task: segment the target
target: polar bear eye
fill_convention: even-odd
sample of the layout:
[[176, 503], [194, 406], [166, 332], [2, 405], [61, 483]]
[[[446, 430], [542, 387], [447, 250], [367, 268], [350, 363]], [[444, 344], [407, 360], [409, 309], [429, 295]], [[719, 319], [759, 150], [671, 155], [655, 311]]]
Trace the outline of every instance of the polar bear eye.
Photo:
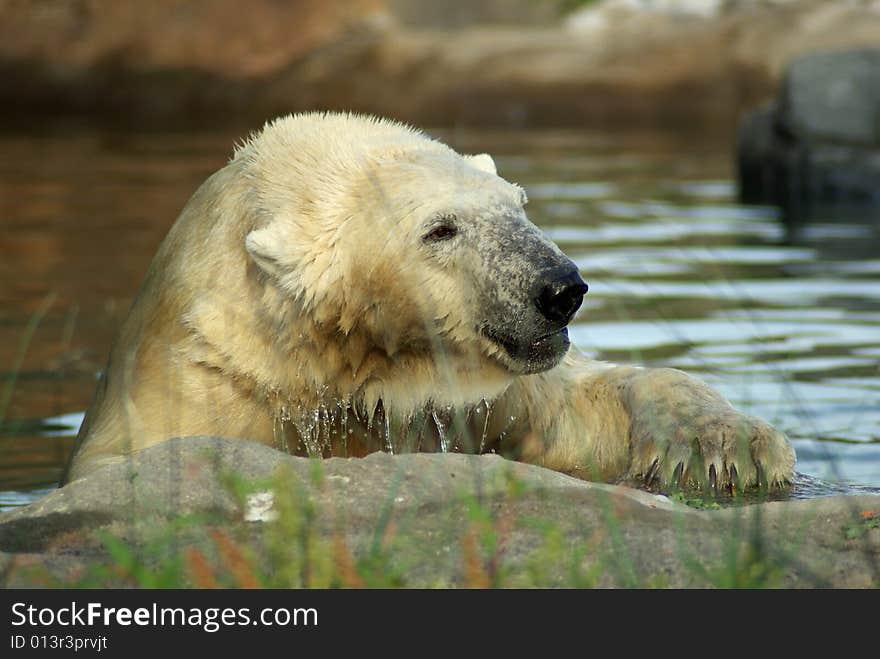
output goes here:
[[457, 226], [450, 221], [450, 218], [446, 218], [444, 222], [432, 228], [431, 231], [424, 236], [423, 240], [427, 242], [436, 242], [448, 240], [456, 236], [458, 232]]

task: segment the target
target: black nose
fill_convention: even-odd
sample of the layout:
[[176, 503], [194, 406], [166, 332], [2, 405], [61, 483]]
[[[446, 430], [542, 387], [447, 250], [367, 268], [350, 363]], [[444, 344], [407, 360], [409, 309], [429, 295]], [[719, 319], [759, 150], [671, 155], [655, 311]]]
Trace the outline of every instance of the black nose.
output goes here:
[[581, 305], [584, 294], [588, 291], [588, 286], [581, 278], [577, 271], [568, 271], [561, 276], [553, 277], [542, 285], [535, 301], [535, 305], [544, 317], [551, 321], [566, 324]]

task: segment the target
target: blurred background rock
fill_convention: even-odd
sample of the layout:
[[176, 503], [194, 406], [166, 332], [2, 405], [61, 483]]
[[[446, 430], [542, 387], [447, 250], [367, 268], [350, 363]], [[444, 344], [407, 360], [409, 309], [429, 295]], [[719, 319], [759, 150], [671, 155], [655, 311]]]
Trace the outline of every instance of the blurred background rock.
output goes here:
[[280, 113], [310, 109], [347, 109], [374, 112], [422, 124], [530, 127], [632, 125], [730, 130], [744, 110], [772, 97], [786, 65], [798, 55], [819, 50], [880, 45], [880, 0], [485, 0], [251, 0], [153, 0], [149, 2], [102, 0], [0, 0], [0, 112], [6, 117], [80, 113], [140, 122], [256, 120]]

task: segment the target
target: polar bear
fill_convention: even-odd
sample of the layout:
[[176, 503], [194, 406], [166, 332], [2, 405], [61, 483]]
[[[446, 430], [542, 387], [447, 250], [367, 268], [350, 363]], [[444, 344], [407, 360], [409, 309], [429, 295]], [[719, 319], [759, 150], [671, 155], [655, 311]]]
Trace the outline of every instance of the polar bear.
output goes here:
[[796, 455], [786, 438], [763, 421], [741, 414], [707, 385], [679, 371], [589, 361], [570, 346], [566, 328], [588, 290], [574, 264], [525, 216], [525, 191], [499, 176], [490, 155], [462, 155], [416, 130], [393, 121], [349, 114], [307, 113], [275, 119], [237, 148], [231, 160], [196, 191], [161, 245], [118, 336], [79, 435], [64, 481], [81, 478], [103, 465], [173, 437], [211, 435], [259, 441], [297, 454], [357, 456], [374, 451], [490, 451], [592, 480], [633, 482], [655, 488], [785, 486], [792, 478]]

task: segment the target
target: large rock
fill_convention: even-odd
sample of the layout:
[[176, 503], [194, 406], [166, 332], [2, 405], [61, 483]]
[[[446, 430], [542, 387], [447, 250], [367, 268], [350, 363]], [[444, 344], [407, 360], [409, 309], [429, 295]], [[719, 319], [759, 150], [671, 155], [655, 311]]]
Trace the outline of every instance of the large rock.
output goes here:
[[780, 91], [778, 121], [782, 130], [802, 142], [828, 142], [867, 147], [880, 147], [880, 48], [815, 53], [798, 59], [789, 67]]
[[880, 49], [859, 49], [812, 54], [793, 61], [783, 80], [775, 103], [762, 106], [746, 115], [740, 125], [737, 153], [741, 200], [747, 203], [775, 204], [782, 208], [785, 220], [794, 225], [818, 217], [848, 215], [859, 216], [869, 221], [880, 218]]
[[[620, 126], [678, 127], [689, 132], [704, 128], [729, 129], [743, 110], [769, 97], [785, 66], [796, 56], [822, 49], [880, 44], [880, 9], [872, 0], [832, 3], [822, 0], [742, 0], [704, 3], [699, 0], [617, 0], [593, 3], [566, 23], [547, 15], [571, 3], [549, 0], [542, 3], [513, 2], [471, 3], [400, 3], [393, 0], [287, 0], [258, 0], [243, 13], [235, 0], [167, 0], [145, 3], [90, 2], [83, 0], [60, 3], [13, 0], [0, 3], [0, 71], [6, 84], [0, 87], [0, 113], [101, 113], [137, 121], [187, 119], [201, 122], [235, 119], [249, 124], [274, 114], [317, 108], [368, 111], [422, 124]], [[541, 24], [513, 25], [525, 17], [541, 15]], [[419, 5], [432, 6], [429, 12], [415, 12]]]
[[244, 11], [239, 0], [152, 0], [148, 2], [117, 2], [113, 0], [68, 0], [48, 3], [37, 0], [7, 0], [0, 3], [0, 72], [5, 82], [0, 95], [2, 114], [21, 113], [37, 110], [52, 113], [130, 111], [133, 119], [209, 114], [212, 119], [223, 109], [246, 106], [254, 88], [286, 68], [291, 62], [383, 22], [385, 14], [383, 0], [252, 0]]
[[244, 12], [239, 0], [152, 0], [148, 3], [118, 2], [111, 0], [68, 0], [48, 3], [37, 0], [5, 0], [0, 5], [0, 60], [33, 62], [37, 74], [41, 63], [52, 69], [44, 73], [75, 82], [83, 72], [90, 70], [179, 71], [188, 69], [231, 78], [262, 76], [273, 73], [303, 54], [325, 46], [382, 14], [384, 2], [376, 0], [251, 0]]
[[169, 441], [58, 490], [29, 506], [0, 516], [0, 572], [5, 586], [108, 585], [172, 586], [595, 586], [716, 586], [867, 587], [880, 585], [880, 495], [841, 496], [701, 510], [656, 495], [624, 487], [584, 482], [558, 473], [492, 456], [375, 454], [365, 458], [316, 461], [289, 456], [254, 443], [209, 438]]

